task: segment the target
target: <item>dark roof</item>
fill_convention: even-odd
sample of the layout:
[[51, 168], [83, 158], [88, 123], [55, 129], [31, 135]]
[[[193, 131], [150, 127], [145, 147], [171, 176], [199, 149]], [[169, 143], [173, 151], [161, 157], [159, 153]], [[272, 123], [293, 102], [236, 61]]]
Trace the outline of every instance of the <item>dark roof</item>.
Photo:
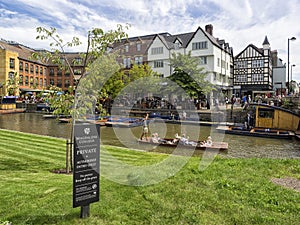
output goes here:
[[18, 53], [19, 58], [31, 61], [30, 57], [35, 51], [34, 49], [30, 48], [15, 42], [10, 42], [2, 40], [0, 40], [0, 48], [6, 50]]
[[268, 40], [268, 39], [266, 35], [263, 43], [263, 45], [270, 45], [269, 41]]

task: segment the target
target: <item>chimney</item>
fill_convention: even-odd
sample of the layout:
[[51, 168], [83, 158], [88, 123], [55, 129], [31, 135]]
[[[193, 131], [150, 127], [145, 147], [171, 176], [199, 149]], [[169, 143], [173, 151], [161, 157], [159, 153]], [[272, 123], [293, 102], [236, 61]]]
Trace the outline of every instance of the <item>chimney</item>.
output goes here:
[[209, 24], [205, 26], [205, 31], [211, 35], [212, 37], [213, 35], [213, 25], [211, 24]]

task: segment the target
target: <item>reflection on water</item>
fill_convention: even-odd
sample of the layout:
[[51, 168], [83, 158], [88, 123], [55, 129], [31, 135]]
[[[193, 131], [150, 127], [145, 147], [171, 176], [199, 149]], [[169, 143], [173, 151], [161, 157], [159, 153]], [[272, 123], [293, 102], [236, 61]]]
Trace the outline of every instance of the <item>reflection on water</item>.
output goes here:
[[[294, 140], [286, 140], [261, 138], [233, 135], [228, 135], [217, 133], [214, 127], [203, 126], [183, 125], [167, 124], [162, 122], [156, 123], [150, 121], [150, 131], [159, 133], [160, 137], [164, 137], [173, 138], [176, 133], [180, 134], [185, 133], [189, 136], [191, 140], [204, 140], [210, 135], [217, 141], [224, 141], [229, 143], [229, 150], [221, 154], [227, 157], [258, 157], [281, 158], [300, 158], [300, 141]], [[51, 136], [65, 138], [70, 138], [71, 124], [61, 123], [54, 119], [44, 119], [42, 114], [30, 113], [23, 113], [21, 114], [12, 114], [0, 115], [0, 128]], [[159, 147], [147, 146], [141, 146], [137, 143], [137, 139], [141, 136], [142, 127], [126, 128], [119, 128], [101, 127], [101, 143], [110, 145], [123, 146], [131, 148], [141, 148], [150, 151], [155, 151], [171, 153], [173, 149]], [[201, 152], [196, 153], [201, 155]]]

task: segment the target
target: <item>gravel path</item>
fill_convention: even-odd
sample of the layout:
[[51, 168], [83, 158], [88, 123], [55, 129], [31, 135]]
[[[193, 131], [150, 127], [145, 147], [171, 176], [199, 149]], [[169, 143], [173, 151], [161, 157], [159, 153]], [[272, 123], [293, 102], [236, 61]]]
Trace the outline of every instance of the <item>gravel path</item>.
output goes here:
[[295, 178], [290, 177], [286, 177], [284, 178], [273, 178], [270, 180], [274, 183], [284, 187], [292, 189], [296, 191], [300, 192], [300, 180]]

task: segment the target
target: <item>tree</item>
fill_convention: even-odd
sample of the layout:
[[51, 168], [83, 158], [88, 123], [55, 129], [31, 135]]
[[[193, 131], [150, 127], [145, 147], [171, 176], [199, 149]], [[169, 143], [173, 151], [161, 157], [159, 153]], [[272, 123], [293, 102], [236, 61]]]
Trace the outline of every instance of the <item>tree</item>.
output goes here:
[[[170, 60], [170, 64], [174, 69], [174, 73], [170, 77], [171, 81], [178, 82], [179, 87], [181, 84], [183, 88], [189, 92], [193, 95], [197, 92], [200, 93], [207, 94], [211, 92], [213, 88], [212, 84], [206, 80], [208, 74], [203, 67], [200, 67], [201, 63], [200, 58], [191, 56], [191, 51], [189, 51], [188, 54], [172, 53], [172, 56]], [[183, 77], [188, 80], [185, 81]]]
[[7, 80], [5, 81], [4, 86], [6, 86], [6, 88], [8, 95], [12, 96], [15, 95], [17, 90], [19, 86], [18, 75], [16, 71], [14, 74], [10, 74]]
[[[49, 29], [43, 27], [39, 27], [36, 29], [39, 34], [36, 39], [46, 40], [50, 39], [51, 52], [43, 51], [35, 52], [32, 56], [33, 58], [42, 62], [46, 62], [50, 60], [52, 63], [57, 64], [64, 69], [69, 70], [72, 77], [75, 81], [74, 70], [66, 56], [66, 47], [73, 47], [81, 45], [83, 43], [77, 37], [73, 37], [71, 41], [65, 42], [60, 36], [57, 32], [56, 28], [52, 27]], [[105, 32], [104, 30], [99, 28], [95, 28], [89, 31], [87, 37], [87, 47], [86, 52], [81, 54], [81, 57], [84, 59], [82, 64], [83, 70], [82, 75], [79, 80], [83, 77], [87, 75], [86, 72], [91, 64], [106, 52], [108, 47], [114, 43], [115, 41], [119, 41], [123, 38], [128, 37], [124, 30], [129, 28], [127, 24], [123, 29], [123, 25], [117, 25], [117, 29]], [[74, 95], [69, 93], [67, 96], [64, 94], [57, 95], [51, 99], [52, 103], [57, 110], [54, 110], [54, 113], [61, 113], [60, 107], [64, 107], [67, 111], [66, 112], [70, 110], [69, 103], [74, 102]], [[69, 171], [68, 165], [69, 165], [67, 157], [66, 162], [66, 171]], [[73, 139], [73, 129], [71, 129], [71, 133], [70, 138]], [[72, 157], [70, 157], [70, 166], [72, 163]], [[91, 103], [88, 100], [87, 103]]]
[[149, 93], [154, 92], [157, 87], [155, 84], [157, 79], [156, 78], [156, 74], [151, 68], [148, 64], [138, 65], [135, 64], [129, 71], [127, 78], [125, 78], [125, 85], [129, 85], [127, 89], [131, 96], [135, 96], [135, 98], [142, 97], [146, 94]]

